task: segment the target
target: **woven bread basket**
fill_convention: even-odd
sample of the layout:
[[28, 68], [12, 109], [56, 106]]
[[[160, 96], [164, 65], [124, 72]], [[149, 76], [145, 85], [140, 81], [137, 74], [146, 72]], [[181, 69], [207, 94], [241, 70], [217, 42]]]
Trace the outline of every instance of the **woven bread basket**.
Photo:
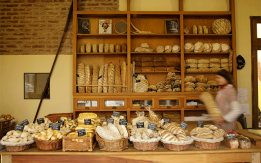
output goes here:
[[5, 146], [5, 147], [8, 152], [17, 152], [26, 150], [30, 148], [32, 144], [26, 144], [28, 145], [20, 146]]
[[210, 143], [201, 141], [195, 141], [195, 146], [200, 149], [207, 149], [211, 150], [216, 149], [218, 148], [221, 142]]
[[229, 34], [231, 31], [231, 22], [229, 20], [225, 19], [216, 19], [212, 24], [212, 29], [213, 33], [218, 34]]
[[156, 150], [158, 146], [158, 141], [156, 142], [151, 142], [147, 143], [139, 142], [133, 142], [135, 150], [136, 149], [142, 151], [147, 151]]
[[115, 28], [115, 32], [117, 32], [119, 34], [123, 34], [127, 32], [127, 23], [126, 22], [121, 20], [121, 21], [116, 22], [114, 26], [115, 26], [114, 30]]
[[59, 149], [62, 147], [62, 139], [52, 140], [40, 140], [36, 138], [34, 138], [34, 140], [36, 143], [38, 149], [44, 151], [51, 151]]
[[169, 150], [176, 151], [180, 151], [187, 150], [189, 148], [190, 144], [182, 145], [177, 145], [171, 144], [163, 143], [163, 146]]

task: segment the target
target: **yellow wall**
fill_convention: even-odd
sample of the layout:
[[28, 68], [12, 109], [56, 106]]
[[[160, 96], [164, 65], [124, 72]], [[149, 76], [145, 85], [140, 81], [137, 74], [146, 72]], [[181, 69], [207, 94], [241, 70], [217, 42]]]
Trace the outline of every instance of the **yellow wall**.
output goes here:
[[[50, 71], [54, 56], [45, 55], [31, 56], [0, 56], [0, 89], [1, 87], [0, 96], [0, 111], [3, 113], [10, 113], [16, 117], [20, 121], [26, 118], [30, 121], [32, 121], [35, 113], [38, 106], [39, 100], [24, 100], [23, 93], [23, 73], [28, 72], [46, 72]], [[246, 64], [245, 68], [238, 71], [238, 88], [248, 88], [248, 101], [244, 103], [249, 103], [251, 109], [251, 57], [251, 48], [250, 23], [249, 16], [261, 16], [261, 0], [255, 0], [248, 1], [244, 0], [235, 0], [236, 4], [236, 18], [237, 54], [241, 55], [245, 58]], [[44, 100], [39, 116], [42, 117], [50, 113], [67, 112], [72, 112], [72, 105], [73, 101], [72, 90], [72, 56], [68, 56], [60, 55], [51, 80], [51, 100]], [[159, 11], [159, 10], [166, 11], [178, 11], [178, 5], [177, 0], [132, 0], [132, 10], [141, 10], [150, 11], [154, 10]], [[228, 0], [185, 0], [184, 8], [186, 11], [195, 9], [204, 11], [213, 10], [211, 11], [217, 10], [226, 11], [228, 8]], [[126, 0], [120, 0], [120, 10], [126, 10]], [[248, 127], [251, 127], [251, 116], [247, 116]]]
[[[14, 116], [20, 122], [25, 119], [27, 119], [31, 122], [33, 121], [40, 99], [24, 99], [24, 91], [23, 87], [24, 73], [45, 73], [50, 71], [55, 55], [14, 55], [10, 56], [6, 55], [1, 56], [2, 81], [1, 88], [2, 102], [1, 104], [2, 108], [1, 113], [6, 114], [10, 114]], [[72, 112], [73, 110], [72, 105], [73, 107], [72, 100], [73, 99], [72, 92], [72, 55], [60, 55], [58, 59], [51, 78], [50, 85], [50, 98], [43, 101], [41, 109], [38, 118], [44, 117], [46, 115], [52, 113], [61, 113]]]
[[258, 82], [258, 105], [260, 112], [261, 110], [261, 83], [259, 80]]

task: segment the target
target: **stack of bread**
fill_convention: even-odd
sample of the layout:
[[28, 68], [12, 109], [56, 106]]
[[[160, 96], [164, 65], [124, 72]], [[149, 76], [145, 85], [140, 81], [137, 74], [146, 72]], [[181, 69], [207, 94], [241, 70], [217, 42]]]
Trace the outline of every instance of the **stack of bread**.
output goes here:
[[[192, 30], [193, 28], [193, 34], [208, 34], [209, 32], [207, 27], [206, 26], [206, 25], [201, 26], [201, 25], [196, 26], [198, 25], [193, 25]], [[184, 33], [186, 34], [190, 33], [188, 32]]]
[[120, 119], [126, 119], [122, 116], [116, 117], [115, 116], [111, 116], [112, 119], [114, 119], [114, 123], [109, 123], [108, 125], [105, 121], [102, 126], [103, 127], [97, 125], [96, 132], [102, 139], [110, 141], [121, 139], [127, 139], [129, 135], [127, 129], [125, 125], [119, 125]]
[[150, 84], [149, 89], [151, 88], [155, 88], [152, 90], [159, 92], [181, 92], [181, 76], [176, 74], [177, 73], [171, 72], [170, 71], [167, 75], [166, 81], [161, 81], [159, 82], [155, 85], [151, 85]]
[[178, 45], [170, 46], [172, 45], [166, 45], [165, 47], [163, 46], [157, 46], [156, 51], [156, 52], [160, 53], [164, 53], [163, 52], [167, 53], [171, 52], [176, 53], [180, 52], [180, 46]]
[[185, 52], [193, 52], [197, 53], [206, 52], [218, 53], [222, 52], [224, 53], [228, 53], [230, 49], [230, 46], [226, 43], [204, 43], [199, 41], [194, 44], [190, 42], [187, 43], [186, 42], [184, 46]]
[[218, 129], [216, 126], [212, 125], [204, 125], [204, 127], [197, 127], [193, 129], [190, 133], [191, 137], [195, 140], [195, 145], [197, 148], [204, 149], [217, 149], [222, 141], [224, 140], [224, 136], [225, 132], [223, 129]]
[[211, 80], [207, 81], [209, 80], [203, 75], [198, 75], [194, 77], [192, 76], [185, 76], [185, 92], [203, 92], [207, 91], [209, 92], [213, 92], [218, 90], [218, 85], [216, 81]]
[[[77, 125], [77, 124], [76, 120], [74, 120], [70, 119], [72, 118], [62, 117], [59, 119], [64, 122], [64, 123], [60, 125], [60, 129], [62, 130], [75, 128]], [[55, 122], [58, 123], [59, 123], [59, 121]]]
[[46, 129], [48, 130], [43, 130], [39, 133], [37, 133], [33, 134], [33, 137], [40, 140], [53, 140], [62, 139], [63, 136], [67, 134], [67, 132], [65, 131], [61, 132], [56, 130], [52, 130], [51, 128]]
[[143, 43], [139, 46], [141, 47], [136, 47], [135, 50], [135, 52], [153, 52], [153, 49], [151, 49], [148, 43]]
[[159, 131], [161, 137], [161, 141], [163, 142], [164, 147], [170, 150], [179, 151], [188, 149], [189, 146], [193, 141], [192, 137], [186, 136], [185, 130], [182, 128], [177, 126], [173, 123], [168, 123], [162, 126], [162, 127], [164, 130]]
[[49, 124], [52, 123], [48, 118], [44, 118], [44, 123], [39, 124], [37, 123], [31, 123], [27, 125], [24, 126], [24, 130], [22, 131], [27, 132], [28, 132], [32, 134], [37, 133], [39, 133], [43, 130], [47, 130], [49, 128]]
[[149, 111], [149, 115], [148, 119], [147, 116], [146, 118], [144, 112], [136, 112], [137, 116], [137, 118], [134, 118], [132, 121], [132, 126], [130, 126], [131, 132], [130, 142], [131, 141], [132, 141], [135, 149], [145, 151], [150, 150], [154, 150], [158, 147], [158, 143], [161, 138], [160, 137], [158, 133], [158, 129], [160, 126], [160, 121], [157, 115], [148, 107], [147, 110]]
[[[93, 136], [94, 134], [94, 132], [97, 126], [100, 126], [101, 124], [99, 117], [98, 118], [97, 114], [93, 113], [80, 113], [78, 119], [77, 117], [78, 125], [75, 129], [76, 131], [80, 130], [85, 129], [85, 130], [87, 134], [88, 135]], [[85, 119], [89, 119], [91, 120], [91, 124], [85, 125]]]

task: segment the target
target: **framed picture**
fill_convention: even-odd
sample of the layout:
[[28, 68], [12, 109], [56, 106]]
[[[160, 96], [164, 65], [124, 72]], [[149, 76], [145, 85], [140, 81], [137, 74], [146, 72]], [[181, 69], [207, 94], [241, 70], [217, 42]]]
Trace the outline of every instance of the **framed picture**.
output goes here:
[[[49, 73], [24, 73], [24, 99], [41, 99], [42, 94], [44, 90], [47, 80], [49, 76]], [[45, 99], [50, 99], [50, 84], [49, 82], [47, 90], [44, 96]]]
[[82, 18], [78, 18], [78, 33], [81, 34], [90, 34], [90, 20], [88, 19]]
[[99, 20], [99, 34], [112, 34], [112, 20], [110, 19], [102, 19], [104, 20]]
[[178, 20], [165, 20], [165, 33], [168, 34], [178, 34], [179, 32], [179, 27]]

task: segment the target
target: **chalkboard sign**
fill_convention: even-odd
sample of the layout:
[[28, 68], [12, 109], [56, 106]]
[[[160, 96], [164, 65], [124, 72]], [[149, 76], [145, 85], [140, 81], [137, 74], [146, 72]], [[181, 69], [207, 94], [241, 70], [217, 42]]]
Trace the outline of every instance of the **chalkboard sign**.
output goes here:
[[97, 78], [99, 79], [103, 78], [102, 77], [102, 75]]
[[44, 119], [45, 118], [39, 118], [38, 120], [37, 118], [37, 123], [40, 124], [45, 122]]
[[227, 138], [228, 140], [235, 139], [235, 133], [227, 133]]
[[147, 77], [148, 76], [144, 75], [145, 79], [147, 79]]
[[140, 80], [136, 80], [136, 83], [142, 82]]
[[177, 85], [174, 85], [174, 88], [179, 88], [181, 86]]
[[53, 123], [49, 123], [49, 128], [53, 128]]
[[113, 112], [113, 116], [118, 117], [120, 116], [120, 112], [114, 111]]
[[148, 129], [155, 130], [156, 130], [157, 126], [156, 124], [150, 123], [149, 122]]
[[137, 122], [136, 124], [137, 128], [144, 128], [144, 122]]
[[24, 126], [29, 124], [29, 121], [26, 119], [22, 121], [21, 124], [22, 125]]
[[91, 119], [84, 119], [84, 124], [87, 125], [91, 125]]
[[186, 69], [189, 69], [190, 67], [191, 66], [186, 66]]
[[85, 129], [81, 129], [83, 130], [78, 130], [78, 135], [79, 137], [82, 136], [86, 135], [86, 133]]
[[164, 124], [171, 123], [171, 119], [164, 119]]
[[198, 123], [197, 127], [199, 127], [203, 128], [204, 126], [204, 121], [198, 121]]
[[127, 119], [120, 119], [119, 124], [120, 125], [127, 125]]
[[148, 88], [148, 92], [152, 92], [153, 90], [150, 88]]
[[58, 122], [59, 123], [62, 125], [64, 125], [64, 121], [63, 121], [59, 119]]
[[180, 125], [180, 127], [184, 129], [185, 131], [188, 127], [188, 124], [187, 124], [183, 122], [181, 122]]
[[107, 124], [111, 123], [114, 124], [114, 119], [107, 119]]
[[23, 132], [24, 126], [25, 125], [16, 124], [14, 131], [15, 130]]
[[55, 130], [60, 130], [60, 124], [58, 123], [53, 123], [52, 129]]
[[137, 78], [138, 74], [133, 74], [133, 77]]

